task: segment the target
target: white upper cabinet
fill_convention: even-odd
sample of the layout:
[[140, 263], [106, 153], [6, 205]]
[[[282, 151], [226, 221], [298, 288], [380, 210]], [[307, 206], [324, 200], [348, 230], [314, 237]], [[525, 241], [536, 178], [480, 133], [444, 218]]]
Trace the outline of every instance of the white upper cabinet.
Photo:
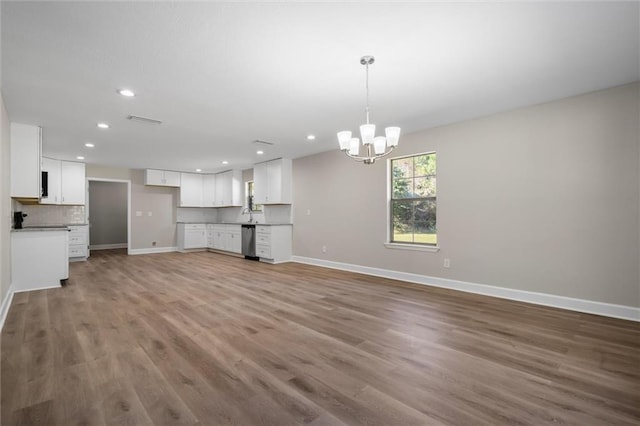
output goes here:
[[47, 192], [46, 197], [44, 193], [45, 188], [43, 186], [43, 194], [40, 200], [40, 204], [61, 204], [61, 161], [44, 157], [42, 159], [42, 171], [47, 173]]
[[163, 186], [174, 187], [181, 187], [181, 173], [178, 172], [161, 170], [147, 169], [145, 172], [145, 185]]
[[44, 157], [42, 159], [42, 171], [47, 173], [47, 196], [42, 196], [39, 204], [74, 205], [84, 205], [86, 201], [86, 168], [84, 163], [71, 162], [52, 159]]
[[202, 196], [202, 207], [215, 207], [216, 181], [216, 175], [212, 174], [203, 175]]
[[190, 173], [181, 173], [180, 194], [180, 200], [179, 207], [203, 207], [203, 175]]
[[285, 158], [254, 164], [254, 202], [257, 204], [292, 204], [292, 164], [291, 159], [283, 159]]
[[242, 193], [242, 170], [231, 170], [226, 172], [216, 174], [215, 185], [215, 206], [218, 207], [239, 206], [243, 206]]
[[11, 197], [18, 198], [40, 199], [41, 194], [41, 128], [36, 126], [14, 123], [10, 123], [11, 190]]
[[86, 169], [84, 163], [61, 161], [60, 164], [60, 184], [61, 200], [60, 204], [67, 205], [84, 205], [86, 198]]

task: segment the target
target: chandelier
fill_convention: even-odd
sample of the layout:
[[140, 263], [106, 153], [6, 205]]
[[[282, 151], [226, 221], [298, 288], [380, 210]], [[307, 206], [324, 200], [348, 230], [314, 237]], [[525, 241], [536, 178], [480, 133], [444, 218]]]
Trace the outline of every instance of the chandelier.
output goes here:
[[360, 59], [360, 63], [366, 67], [366, 124], [360, 125], [360, 133], [362, 140], [362, 146], [364, 153], [360, 155], [361, 146], [359, 137], [352, 137], [352, 131], [341, 131], [337, 133], [340, 149], [344, 153], [355, 160], [364, 162], [364, 164], [374, 164], [376, 159], [383, 157], [389, 154], [398, 144], [400, 133], [400, 127], [387, 127], [385, 130], [385, 136], [375, 136], [375, 124], [370, 124], [369, 119], [369, 65], [373, 64], [376, 59], [372, 56], [364, 56]]

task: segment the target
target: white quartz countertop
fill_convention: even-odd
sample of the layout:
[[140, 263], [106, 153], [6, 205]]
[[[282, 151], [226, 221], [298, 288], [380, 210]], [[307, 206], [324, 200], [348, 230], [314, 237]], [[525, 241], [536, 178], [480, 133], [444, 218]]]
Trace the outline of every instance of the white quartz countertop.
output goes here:
[[223, 225], [251, 225], [272, 226], [292, 226], [292, 223], [275, 223], [243, 222], [219, 222], [197, 221], [178, 221], [177, 224], [203, 224], [208, 225], [206, 224]]
[[32, 226], [24, 227], [21, 229], [12, 229], [12, 232], [39, 232], [62, 231], [67, 231], [70, 229], [65, 225], [48, 225], [46, 226]]

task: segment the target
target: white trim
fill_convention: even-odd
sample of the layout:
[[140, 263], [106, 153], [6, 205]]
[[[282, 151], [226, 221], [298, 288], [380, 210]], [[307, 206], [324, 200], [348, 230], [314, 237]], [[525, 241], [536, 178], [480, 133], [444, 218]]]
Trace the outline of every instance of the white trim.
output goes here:
[[118, 243], [114, 244], [107, 244], [91, 245], [90, 248], [92, 250], [99, 250], [116, 249], [127, 248], [129, 244], [125, 243]]
[[15, 290], [13, 294], [18, 293], [26, 292], [43, 290], [52, 289], [57, 289], [62, 288], [62, 287], [61, 283], [60, 285], [55, 285], [38, 287]]
[[293, 256], [291, 261], [300, 263], [325, 267], [392, 279], [467, 292], [523, 302], [616, 318], [640, 322], [640, 308], [630, 306], [613, 304], [528, 291], [448, 279], [357, 265], [299, 256]]
[[415, 251], [434, 252], [438, 252], [441, 248], [437, 246], [433, 246], [414, 244], [392, 243], [384, 243], [384, 246], [389, 249], [393, 249], [410, 250]]
[[155, 248], [133, 249], [129, 248], [128, 250], [128, 254], [131, 255], [152, 254], [159, 253], [177, 252], [179, 248], [175, 247], [155, 247]]
[[13, 284], [11, 284], [5, 297], [0, 306], [0, 333], [4, 326], [5, 321], [7, 317], [9, 309], [10, 308], [14, 293], [14, 288]]

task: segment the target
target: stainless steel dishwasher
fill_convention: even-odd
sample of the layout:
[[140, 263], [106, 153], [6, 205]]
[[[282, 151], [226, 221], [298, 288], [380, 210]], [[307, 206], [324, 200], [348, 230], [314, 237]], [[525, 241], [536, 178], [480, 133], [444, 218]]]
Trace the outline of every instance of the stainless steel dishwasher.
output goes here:
[[254, 224], [242, 224], [241, 227], [242, 236], [241, 234], [242, 249], [242, 253], [245, 257], [245, 259], [256, 260], [260, 260], [256, 255], [256, 230]]

